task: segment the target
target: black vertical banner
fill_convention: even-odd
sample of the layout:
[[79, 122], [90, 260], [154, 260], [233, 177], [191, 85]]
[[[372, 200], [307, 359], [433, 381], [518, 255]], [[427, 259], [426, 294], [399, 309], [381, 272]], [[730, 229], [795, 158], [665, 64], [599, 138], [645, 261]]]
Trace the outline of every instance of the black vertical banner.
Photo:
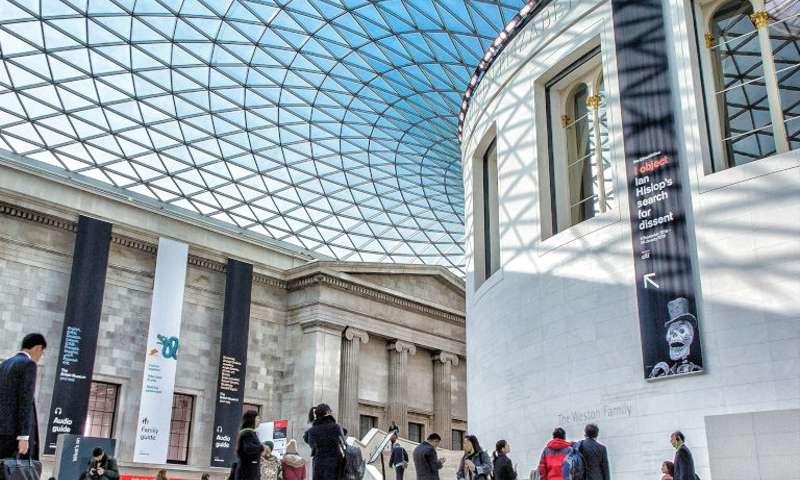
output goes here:
[[227, 265], [226, 286], [219, 370], [210, 467], [229, 467], [235, 458], [235, 444], [241, 421], [246, 371], [253, 266], [230, 258]]
[[627, 174], [627, 186], [630, 208], [637, 295], [645, 378], [652, 379], [703, 371], [695, 296], [696, 288], [692, 268], [678, 153], [676, 146], [675, 119], [667, 50], [674, 47], [667, 44], [661, 0], [612, 0], [612, 5]]
[[60, 349], [48, 425], [43, 453], [54, 454], [58, 435], [64, 433], [82, 435], [87, 412], [101, 315], [111, 236], [112, 224], [91, 218], [81, 216], [78, 225]]

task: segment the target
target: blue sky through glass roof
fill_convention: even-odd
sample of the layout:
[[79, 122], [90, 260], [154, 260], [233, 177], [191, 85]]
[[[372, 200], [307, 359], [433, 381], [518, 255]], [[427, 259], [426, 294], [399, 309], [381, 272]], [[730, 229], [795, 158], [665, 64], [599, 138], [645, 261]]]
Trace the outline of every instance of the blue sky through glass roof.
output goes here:
[[463, 272], [463, 191], [456, 125], [462, 93], [480, 57], [525, 2], [521, 0], [272, 0], [150, 0], [146, 1], [92, 0], [0, 1], [0, 148], [242, 228], [343, 260], [436, 264]]

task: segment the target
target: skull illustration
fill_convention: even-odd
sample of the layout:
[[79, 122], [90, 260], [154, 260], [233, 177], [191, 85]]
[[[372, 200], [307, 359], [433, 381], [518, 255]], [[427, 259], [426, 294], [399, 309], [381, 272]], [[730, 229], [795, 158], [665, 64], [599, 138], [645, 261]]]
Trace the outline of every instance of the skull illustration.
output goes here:
[[666, 340], [670, 348], [670, 358], [675, 361], [687, 359], [690, 353], [690, 349], [694, 336], [694, 328], [690, 322], [686, 320], [678, 320], [669, 325], [666, 336]]

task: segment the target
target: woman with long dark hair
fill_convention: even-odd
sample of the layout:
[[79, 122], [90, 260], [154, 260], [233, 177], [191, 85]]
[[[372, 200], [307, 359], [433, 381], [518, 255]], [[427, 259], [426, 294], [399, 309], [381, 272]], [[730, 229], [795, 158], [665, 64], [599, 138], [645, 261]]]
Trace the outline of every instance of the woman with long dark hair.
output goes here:
[[260, 480], [260, 459], [265, 447], [260, 442], [255, 429], [261, 421], [257, 411], [251, 410], [243, 413], [241, 429], [238, 436], [236, 453], [238, 458], [238, 462], [235, 474], [235, 480]]
[[511, 460], [507, 455], [511, 450], [510, 444], [505, 440], [499, 440], [496, 444], [496, 448], [493, 454], [493, 472], [494, 480], [517, 480], [517, 474]]
[[311, 449], [313, 472], [313, 480], [338, 480], [342, 474], [344, 465], [343, 442], [344, 431], [335, 421], [330, 407], [323, 403], [311, 408], [309, 415], [309, 421], [312, 425], [310, 429], [305, 432], [303, 438]]
[[488, 454], [482, 449], [476, 436], [472, 435], [467, 435], [464, 439], [463, 443], [464, 455], [461, 460], [457, 475], [457, 479], [462, 480], [489, 480], [489, 475], [492, 471], [492, 463]]

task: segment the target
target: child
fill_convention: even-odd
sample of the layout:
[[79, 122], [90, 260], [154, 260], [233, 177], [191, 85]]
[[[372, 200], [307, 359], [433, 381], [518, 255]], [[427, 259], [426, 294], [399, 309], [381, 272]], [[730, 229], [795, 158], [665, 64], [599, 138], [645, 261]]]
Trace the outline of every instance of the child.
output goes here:
[[673, 462], [669, 461], [664, 461], [662, 464], [661, 470], [664, 475], [662, 476], [661, 480], [673, 480], [674, 466]]

